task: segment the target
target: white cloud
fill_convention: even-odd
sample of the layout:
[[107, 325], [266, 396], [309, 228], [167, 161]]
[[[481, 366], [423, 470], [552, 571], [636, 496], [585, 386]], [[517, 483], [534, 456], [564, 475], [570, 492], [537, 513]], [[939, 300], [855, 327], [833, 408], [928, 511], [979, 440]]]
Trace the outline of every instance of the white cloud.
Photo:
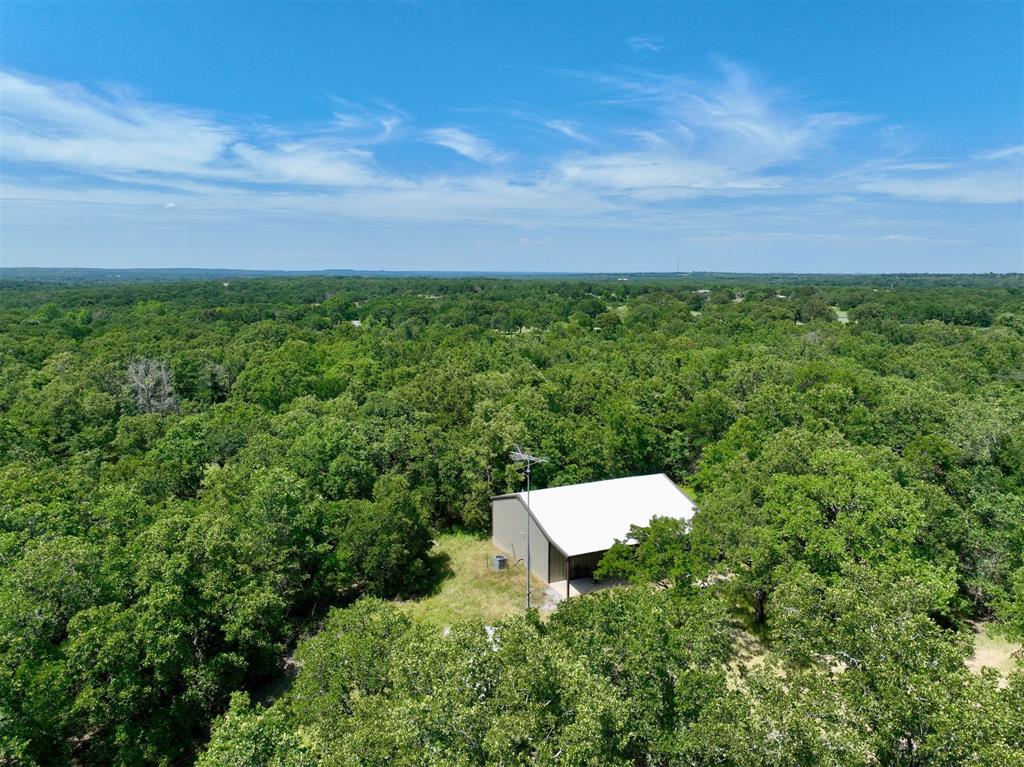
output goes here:
[[634, 52], [641, 53], [650, 53], [657, 52], [665, 48], [662, 38], [638, 35], [627, 38], [626, 43]]
[[335, 134], [335, 140], [344, 140], [362, 145], [379, 143], [395, 139], [409, 118], [404, 112], [391, 104], [385, 103], [374, 106], [368, 106], [340, 98], [330, 99], [336, 108], [333, 117], [333, 127], [340, 131], [340, 135]]
[[565, 180], [612, 191], [632, 193], [642, 199], [653, 200], [693, 197], [703, 194], [721, 194], [738, 191], [753, 192], [776, 188], [780, 185], [780, 181], [768, 178], [742, 174], [722, 166], [651, 152], [638, 152], [579, 157], [562, 161], [556, 168]]
[[798, 169], [782, 166], [813, 162], [826, 155], [833, 140], [844, 131], [870, 118], [846, 112], [818, 112], [802, 108], [799, 102], [782, 91], [758, 85], [750, 73], [732, 62], [720, 61], [720, 77], [705, 81], [651, 74], [639, 75], [627, 80], [599, 77], [598, 82], [622, 93], [631, 107], [650, 105], [652, 117], [648, 125], [631, 127], [622, 132], [639, 143], [633, 150], [570, 156], [557, 161], [554, 169], [564, 179], [626, 194], [639, 201], [659, 201], [713, 195], [761, 194], [771, 192], [807, 193], [808, 189]]
[[705, 234], [689, 236], [684, 239], [689, 242], [732, 244], [739, 243], [794, 242], [830, 242], [853, 239], [848, 234], [837, 232], [758, 232], [733, 232], [722, 234]]
[[987, 162], [991, 161], [1010, 160], [1024, 160], [1024, 145], [1017, 145], [998, 150], [994, 150], [973, 154], [973, 159]]
[[661, 103], [663, 111], [678, 123], [703, 138], [707, 152], [758, 168], [799, 159], [821, 151], [844, 129], [858, 125], [868, 120], [868, 116], [845, 112], [819, 112], [803, 108], [799, 101], [783, 90], [760, 85], [747, 70], [732, 62], [720, 61], [722, 77], [716, 81], [702, 83], [680, 78], [652, 78], [643, 85], [649, 94]]
[[365, 186], [383, 182], [382, 177], [372, 169], [373, 156], [367, 151], [353, 149], [334, 149], [313, 143], [293, 142], [283, 143], [265, 150], [239, 141], [231, 147], [231, 153], [241, 159], [245, 167], [254, 178], [275, 183], [289, 183], [336, 186]]
[[1024, 201], [1024, 152], [1020, 146], [974, 153], [969, 159], [958, 162], [928, 163], [893, 163], [880, 165], [881, 172], [865, 174], [856, 186], [862, 191], [925, 201], [973, 204], [998, 204], [1019, 203]]
[[[528, 150], [505, 151], [467, 128], [448, 126], [421, 131], [411, 116], [388, 104], [362, 105], [333, 98], [321, 124], [290, 125], [255, 124], [205, 112], [155, 103], [132, 93], [0, 73], [0, 154], [5, 164], [1, 196], [8, 204], [105, 207], [142, 216], [177, 209], [174, 221], [226, 214], [304, 216], [352, 220], [668, 228], [712, 226], [711, 208], [717, 206], [713, 237], [736, 236], [738, 205], [756, 206], [763, 238], [778, 239], [802, 224], [792, 220], [806, 213], [810, 199], [828, 203], [821, 216], [842, 217], [856, 202], [879, 195], [922, 201], [1001, 203], [1021, 200], [1020, 147], [1000, 148], [959, 159], [914, 157], [903, 152], [874, 162], [836, 150], [837, 144], [870, 118], [848, 112], [818, 109], [782, 89], [767, 86], [734, 62], [722, 62], [717, 76], [708, 80], [636, 72], [629, 78], [591, 78], [610, 95], [606, 103], [564, 106], [558, 119], [528, 118], [533, 132], [523, 131], [521, 113], [514, 127], [504, 142], [522, 139]], [[381, 143], [428, 141], [481, 164], [470, 168], [449, 155], [441, 170], [391, 162]], [[882, 219], [870, 235], [878, 241], [897, 242], [893, 223]], [[579, 142], [569, 147], [549, 130]]]
[[543, 124], [548, 128], [578, 141], [587, 142], [590, 140], [584, 134], [580, 132], [577, 126], [573, 121], [567, 120], [548, 120]]
[[73, 84], [45, 82], [0, 71], [0, 133], [3, 139], [3, 155], [10, 160], [47, 164], [82, 170], [108, 170], [188, 173], [197, 171], [217, 161], [237, 135], [235, 131], [195, 111], [141, 103], [126, 94], [93, 94]]
[[919, 242], [926, 241], [929, 239], [923, 237], [911, 235], [897, 234], [887, 234], [879, 238], [885, 241], [900, 242]]
[[461, 155], [480, 163], [494, 163], [506, 159], [507, 155], [499, 151], [488, 141], [464, 130], [456, 127], [445, 127], [427, 131], [423, 135], [427, 141], [450, 149]]
[[521, 237], [517, 240], [517, 244], [522, 247], [538, 247], [548, 245], [552, 243], [552, 237], [537, 238]]
[[186, 184], [188, 179], [230, 182], [322, 184], [343, 186], [381, 183], [387, 180], [372, 169], [373, 157], [369, 151], [347, 147], [343, 137], [291, 140], [279, 130], [256, 130], [255, 134], [270, 134], [271, 142], [256, 147], [241, 130], [202, 113], [152, 103], [121, 93], [94, 93], [74, 84], [52, 83], [0, 72], [0, 129], [3, 139], [2, 156], [8, 161], [43, 164], [117, 180]]
[[956, 163], [945, 161], [926, 161], [906, 162], [897, 161], [874, 164], [879, 168], [889, 171], [929, 171], [950, 169], [956, 167]]
[[872, 118], [848, 112], [814, 110], [786, 91], [764, 85], [743, 67], [725, 60], [718, 61], [718, 78], [704, 79], [648, 73], [635, 74], [628, 79], [599, 77], [594, 82], [621, 95], [612, 105], [626, 105], [632, 113], [646, 108], [650, 116], [645, 125], [633, 125], [620, 132], [633, 138], [639, 145], [623, 152], [621, 136], [613, 152], [571, 156], [557, 161], [555, 169], [567, 177], [626, 191], [638, 203], [705, 196], [731, 196], [775, 194], [833, 194], [849, 191], [832, 179], [837, 155], [832, 146], [841, 135]]
[[1019, 172], [1010, 171], [976, 172], [970, 171], [954, 174], [923, 177], [889, 177], [860, 183], [859, 188], [864, 191], [925, 201], [977, 204], [995, 204], [1018, 203], [1024, 201], [1024, 179]]

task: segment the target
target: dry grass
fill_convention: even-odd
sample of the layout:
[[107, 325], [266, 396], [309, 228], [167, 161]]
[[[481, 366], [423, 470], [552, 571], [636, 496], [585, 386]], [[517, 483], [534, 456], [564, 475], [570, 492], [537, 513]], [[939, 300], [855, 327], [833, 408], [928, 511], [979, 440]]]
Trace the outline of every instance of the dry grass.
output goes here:
[[[1023, 650], [1022, 645], [992, 633], [990, 624], [982, 623], [974, 624], [974, 655], [966, 660], [966, 664], [972, 672], [979, 673], [982, 668], [992, 668], [999, 672], [1005, 685], [1007, 678], [1015, 668], [1021, 656], [1015, 655]], [[740, 619], [741, 626], [733, 646], [733, 656], [728, 665], [731, 680], [734, 684], [739, 676], [741, 669], [750, 670], [761, 666], [766, 658], [769, 649], [758, 636], [750, 629], [749, 622]], [[833, 671], [842, 671], [842, 663], [833, 667]]]
[[[496, 571], [491, 568], [491, 558], [499, 552], [488, 539], [461, 532], [440, 535], [431, 553], [438, 577], [434, 591], [427, 596], [402, 603], [402, 608], [415, 619], [443, 627], [460, 620], [473, 619], [492, 624], [503, 618], [524, 612], [524, 567], [511, 563], [506, 571]], [[533, 592], [535, 603], [539, 604], [543, 599], [545, 584], [534, 578]]]
[[763, 665], [767, 657], [768, 649], [756, 635], [741, 627], [737, 632], [732, 648], [732, 656], [726, 664], [727, 683], [731, 689], [737, 689], [743, 685], [742, 678], [744, 672], [751, 671]]
[[[487, 538], [461, 532], [440, 535], [431, 554], [435, 569], [436, 585], [431, 593], [421, 598], [401, 603], [401, 608], [415, 619], [441, 627], [448, 626], [460, 620], [478, 620], [490, 625], [524, 610], [523, 566], [512, 564], [506, 571], [494, 571], [491, 567], [491, 558], [499, 552]], [[1022, 651], [1022, 645], [992, 634], [987, 623], [975, 626], [975, 654], [966, 662], [973, 672], [985, 667], [995, 668], [1005, 679], [1018, 663], [1015, 653]], [[741, 627], [734, 645], [734, 654], [729, 666], [731, 682], [736, 683], [741, 668], [748, 670], [758, 667], [764, 662], [768, 649], [750, 625], [748, 616], [737, 616]], [[544, 601], [545, 584], [534, 577], [534, 604], [539, 607]], [[684, 488], [692, 498], [692, 488]]]
[[990, 625], [983, 623], [974, 625], [975, 631], [974, 655], [967, 660], [968, 667], [976, 673], [986, 667], [995, 669], [999, 672], [1005, 681], [1018, 662], [1015, 653], [1019, 653], [1022, 649], [1022, 645], [992, 634]]

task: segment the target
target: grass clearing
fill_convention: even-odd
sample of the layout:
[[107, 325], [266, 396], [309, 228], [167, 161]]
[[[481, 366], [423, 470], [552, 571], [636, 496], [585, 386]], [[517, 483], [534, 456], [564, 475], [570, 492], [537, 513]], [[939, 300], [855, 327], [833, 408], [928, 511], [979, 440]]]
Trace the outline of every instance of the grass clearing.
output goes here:
[[763, 665], [768, 655], [768, 649], [757, 636], [744, 628], [740, 628], [737, 632], [732, 648], [732, 658], [726, 663], [727, 682], [732, 689], [737, 689], [741, 683], [743, 671], [750, 671]]
[[[459, 620], [473, 619], [492, 624], [502, 619], [524, 611], [524, 567], [511, 562], [505, 571], [492, 570], [491, 562], [494, 555], [500, 553], [487, 538], [463, 532], [451, 532], [439, 536], [431, 553], [434, 565], [438, 570], [437, 584], [433, 592], [421, 598], [401, 603], [401, 607], [413, 618], [441, 627], [448, 626]], [[533, 582], [534, 601], [537, 606], [542, 602], [546, 585], [534, 577]]]
[[[1021, 643], [1012, 641], [993, 632], [993, 627], [986, 623], [974, 623], [973, 627], [974, 633], [974, 654], [964, 662], [973, 673], [980, 673], [983, 668], [993, 668], [1002, 676], [1002, 687], [1006, 684], [1009, 676], [1023, 660], [1018, 655], [1024, 648]], [[735, 682], [739, 678], [740, 669], [750, 670], [764, 664], [769, 651], [765, 638], [755, 628], [747, 611], [737, 607], [735, 611], [739, 627], [733, 646], [733, 656], [728, 665], [731, 681]], [[832, 669], [841, 670], [841, 664]]]
[[975, 630], [974, 655], [967, 660], [967, 665], [972, 671], [979, 673], [981, 669], [986, 667], [996, 669], [1001, 675], [1004, 681], [1014, 669], [1018, 661], [1014, 654], [1021, 652], [1022, 645], [992, 633], [990, 624], [980, 623], [974, 626]]
[[769, 651], [764, 627], [755, 626], [753, 610], [744, 605], [734, 604], [731, 611], [736, 631], [732, 647], [732, 657], [726, 662], [727, 682], [734, 690], [739, 687], [744, 672], [753, 670], [763, 665], [767, 659]]

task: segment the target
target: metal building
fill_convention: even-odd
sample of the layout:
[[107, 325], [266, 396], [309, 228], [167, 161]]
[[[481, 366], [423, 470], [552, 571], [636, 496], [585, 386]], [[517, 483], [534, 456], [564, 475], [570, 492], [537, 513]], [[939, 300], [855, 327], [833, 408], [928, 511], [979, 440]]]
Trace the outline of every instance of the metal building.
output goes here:
[[672, 517], [690, 522], [696, 510], [692, 501], [664, 473], [593, 482], [532, 491], [527, 510], [527, 494], [523, 492], [497, 496], [492, 499], [492, 538], [495, 545], [516, 560], [526, 560], [527, 531], [529, 535], [531, 569], [537, 577], [560, 588], [564, 580], [567, 597], [571, 580], [591, 577], [600, 559], [616, 540], [626, 540], [631, 525], [645, 526], [655, 517]]

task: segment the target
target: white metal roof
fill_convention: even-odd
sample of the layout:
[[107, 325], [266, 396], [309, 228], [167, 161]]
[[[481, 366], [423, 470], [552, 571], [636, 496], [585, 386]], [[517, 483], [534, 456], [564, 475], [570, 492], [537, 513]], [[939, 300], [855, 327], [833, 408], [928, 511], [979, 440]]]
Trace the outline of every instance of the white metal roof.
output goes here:
[[[654, 516], [691, 520], [695, 512], [694, 503], [664, 474], [649, 475], [614, 479], [531, 491], [530, 508], [534, 517], [553, 543], [569, 557], [606, 550], [618, 539], [626, 539], [631, 525], [646, 526]], [[514, 494], [526, 505], [526, 491]]]

